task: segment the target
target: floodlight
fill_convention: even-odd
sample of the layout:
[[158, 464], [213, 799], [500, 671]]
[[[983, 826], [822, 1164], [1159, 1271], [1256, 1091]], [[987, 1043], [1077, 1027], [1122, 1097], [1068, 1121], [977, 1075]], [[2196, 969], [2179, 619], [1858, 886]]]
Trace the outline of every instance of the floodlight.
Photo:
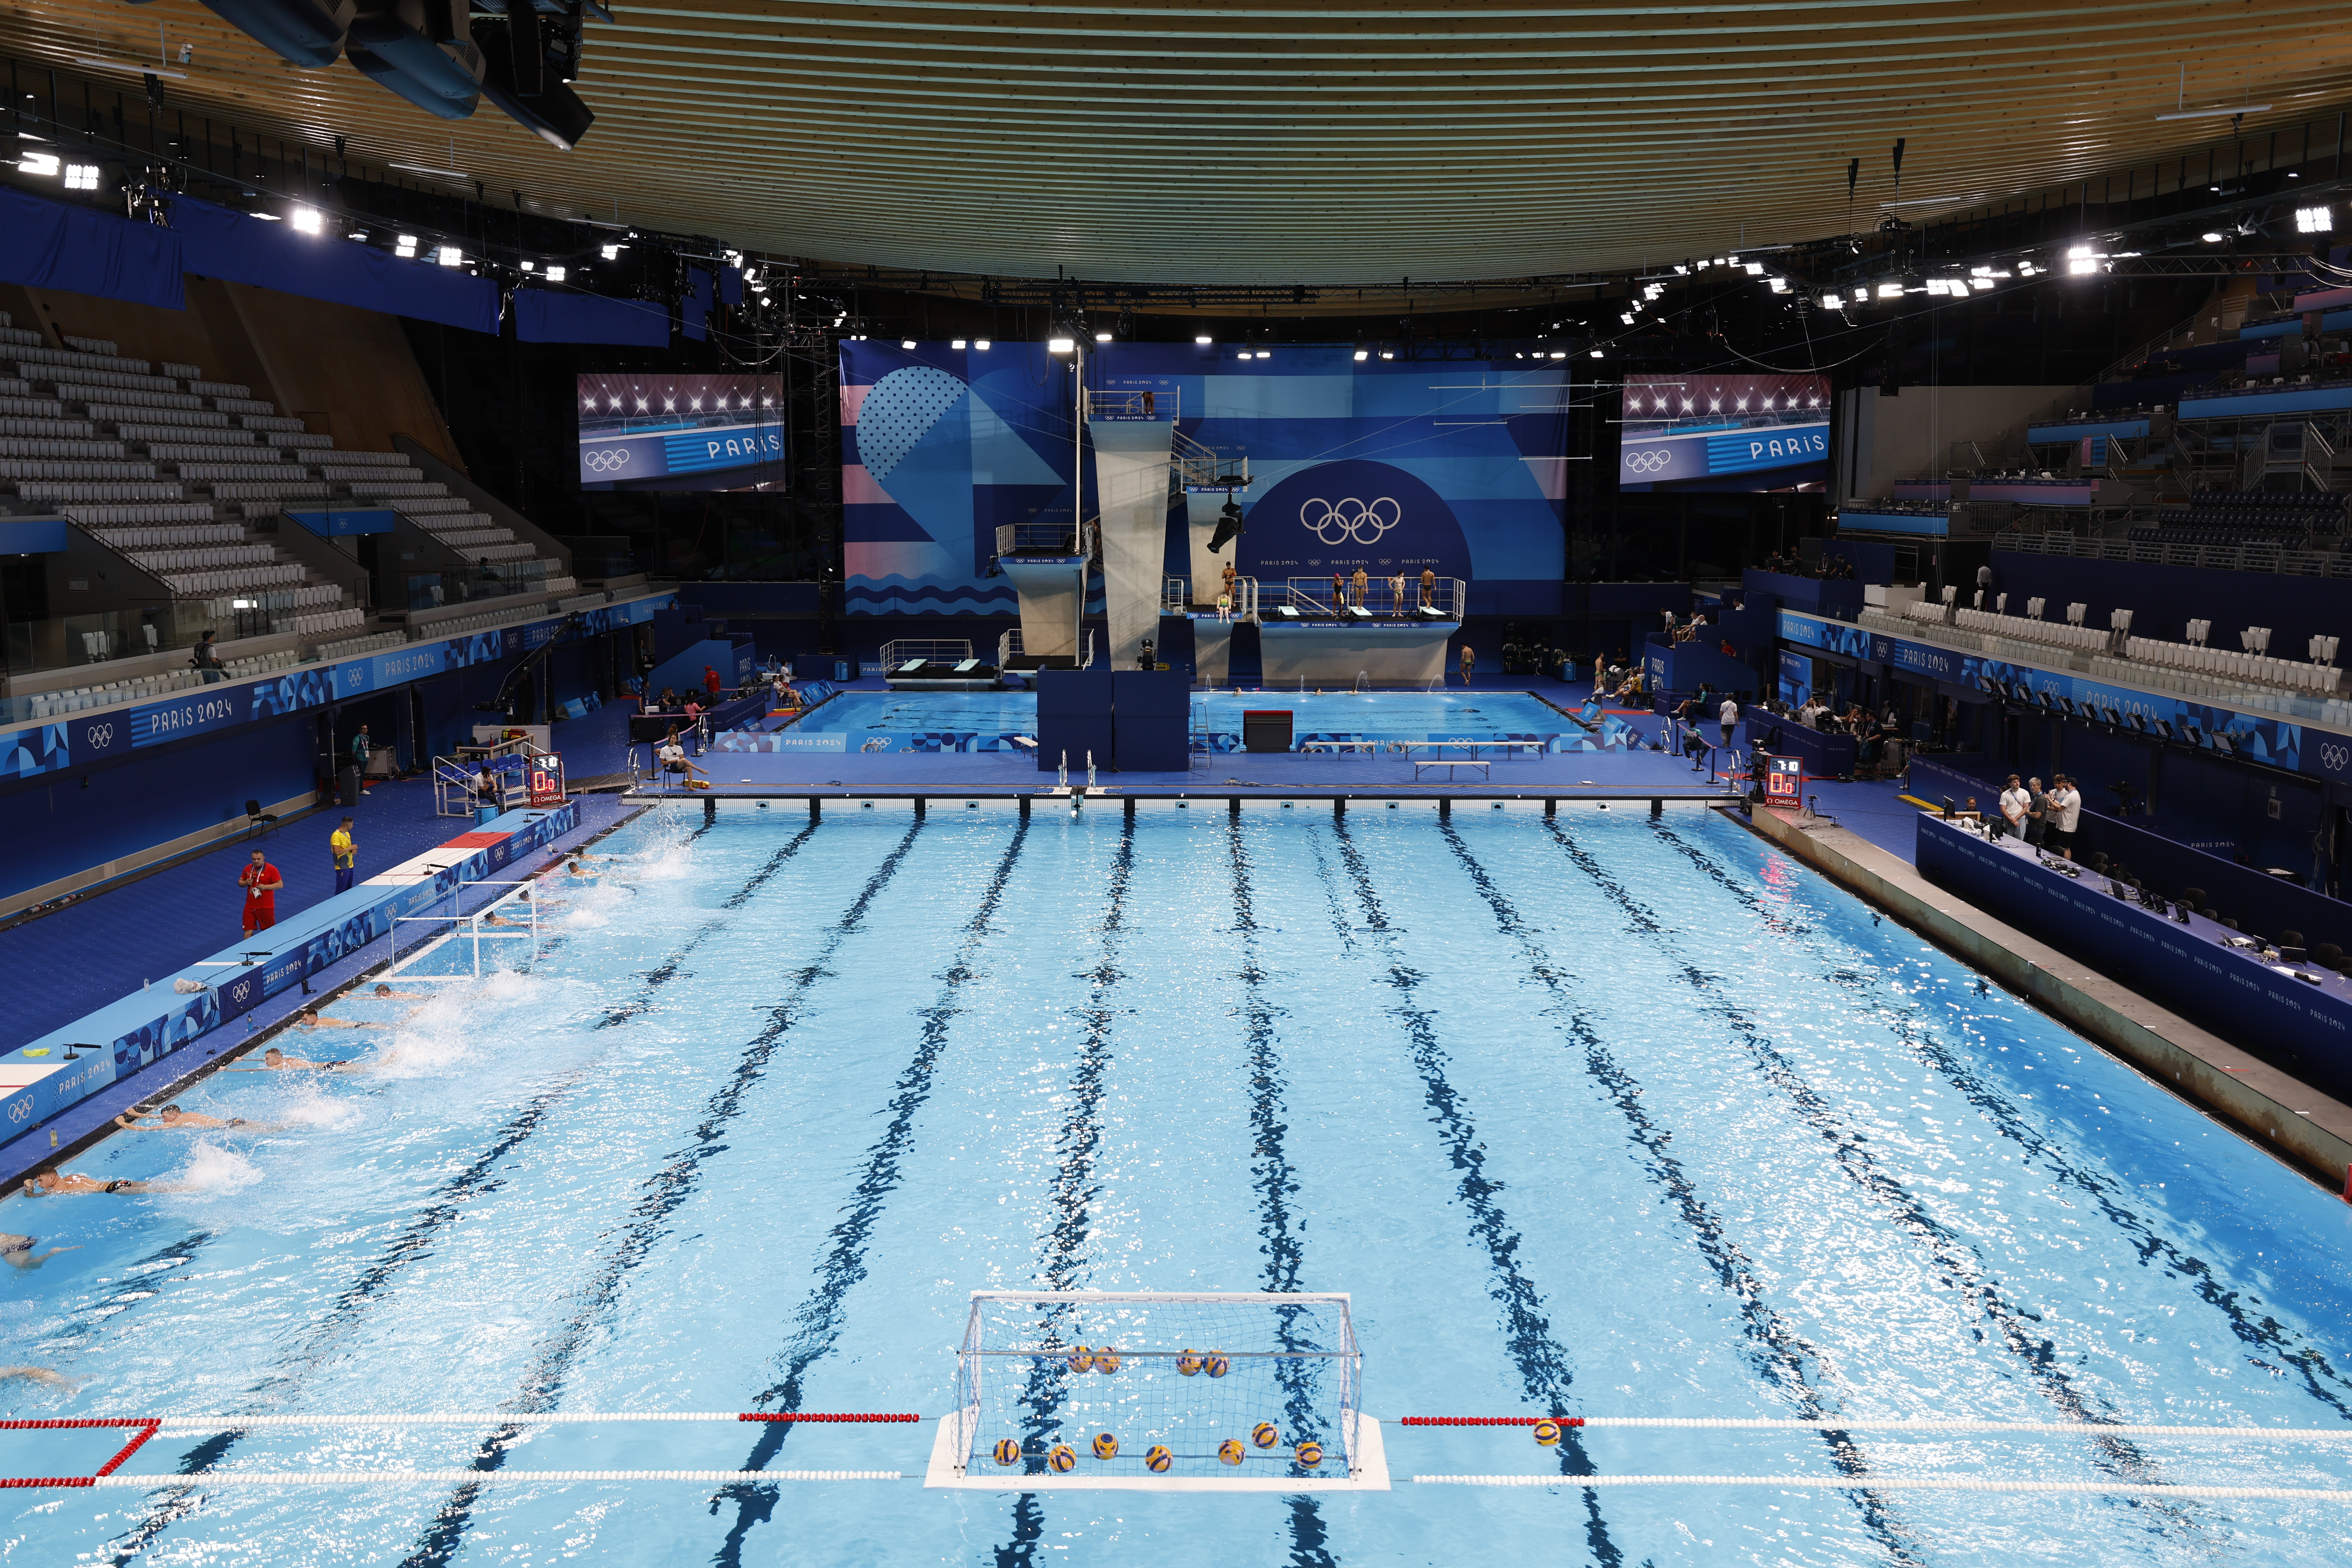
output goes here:
[[901, 339], [901, 349], [911, 352], [917, 348], [917, 341], [912, 339]]
[[617, 259], [623, 247], [618, 244], [607, 244], [603, 247], [601, 252], [603, 258], [608, 261]]
[[35, 152], [22, 152], [16, 165], [20, 173], [56, 178], [60, 173], [62, 160], [56, 154]]
[[436, 259], [441, 266], [453, 268], [461, 265], [464, 259], [463, 254], [459, 247], [452, 246], [443, 246], [437, 249]]
[[1095, 334], [1095, 341], [1100, 343], [1107, 343], [1113, 341], [1113, 333], [1107, 331], [1099, 331]]
[[1365, 362], [1369, 357], [1369, 350], [1360, 348], [1355, 350], [1352, 356], [1354, 361], [1359, 363]]
[[992, 346], [992, 340], [984, 339], [974, 339], [972, 345], [974, 349], [984, 352], [990, 350]]
[[956, 350], [964, 350], [967, 346], [967, 340], [961, 339], [951, 340], [950, 348]]
[[2303, 233], [2326, 233], [2332, 230], [2332, 216], [2330, 207], [2323, 205], [2295, 209], [2297, 231]]
[[1197, 335], [1193, 341], [1200, 346], [1209, 346], [1213, 344], [1213, 337], [1209, 335]]
[[316, 209], [305, 206], [297, 206], [290, 215], [290, 221], [297, 231], [315, 235], [322, 231], [322, 216]]
[[545, 268], [545, 276], [551, 282], [562, 282], [566, 279], [568, 273], [566, 267], [556, 265], [551, 265]]
[[96, 191], [99, 187], [100, 166], [93, 164], [67, 164], [65, 170], [65, 187], [69, 190]]
[[1065, 336], [1049, 339], [1047, 345], [1050, 353], [1069, 353], [1075, 352], [1076, 344], [1074, 338]]

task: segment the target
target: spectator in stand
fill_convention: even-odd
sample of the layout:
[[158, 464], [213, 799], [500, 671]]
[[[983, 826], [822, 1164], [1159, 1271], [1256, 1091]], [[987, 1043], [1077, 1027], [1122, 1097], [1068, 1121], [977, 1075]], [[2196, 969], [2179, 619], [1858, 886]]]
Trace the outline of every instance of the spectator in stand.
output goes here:
[[2053, 774], [2053, 787], [2048, 798], [2048, 808], [2050, 812], [2048, 839], [2053, 851], [2072, 861], [2074, 839], [2082, 809], [2082, 797], [2070, 775]]
[[215, 641], [216, 634], [211, 630], [205, 630], [193, 649], [190, 661], [191, 667], [198, 671], [205, 683], [213, 683], [225, 679], [225, 673], [220, 663]]
[[352, 831], [354, 818], [346, 815], [329, 842], [335, 873], [335, 891], [339, 893], [352, 890], [355, 877], [355, 846]]
[[2019, 775], [2010, 774], [1998, 804], [2000, 816], [2000, 829], [2013, 837], [2023, 837], [2027, 809], [2032, 797], [2021, 784]]
[[275, 922], [274, 895], [283, 888], [282, 877], [277, 868], [268, 863], [263, 851], [257, 849], [251, 852], [249, 864], [239, 872], [238, 884], [246, 890], [243, 904], [243, 932], [248, 936], [272, 927]]

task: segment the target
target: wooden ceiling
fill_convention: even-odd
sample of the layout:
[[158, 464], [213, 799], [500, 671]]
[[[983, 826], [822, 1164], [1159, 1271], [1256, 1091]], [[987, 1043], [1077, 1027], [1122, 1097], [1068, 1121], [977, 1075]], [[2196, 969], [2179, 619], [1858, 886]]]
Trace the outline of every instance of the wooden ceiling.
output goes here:
[[1906, 139], [1901, 213], [1917, 218], [2220, 142], [2225, 166], [2237, 147], [2228, 118], [2165, 121], [2184, 89], [2189, 109], [2270, 104], [2243, 121], [2247, 142], [2307, 121], [2352, 97], [2352, 12], [2304, 0], [1908, 0], [1905, 3], [1514, 5], [1510, 4], [1101, 5], [614, 0], [615, 23], [590, 23], [579, 89], [599, 119], [575, 153], [557, 153], [484, 103], [469, 121], [435, 121], [340, 63], [317, 72], [290, 68], [192, 1], [18, 0], [0, 20], [0, 44], [17, 58], [108, 80], [76, 59], [145, 60], [195, 46], [170, 101], [322, 150], [343, 135], [354, 160], [454, 166], [538, 206], [713, 235], [744, 248], [843, 261], [1016, 276], [1161, 282], [1343, 283], [1479, 279], [1623, 268], [1845, 230], [1847, 160], [1864, 160], [1855, 223], [1870, 226], [1895, 195], [1888, 149]]

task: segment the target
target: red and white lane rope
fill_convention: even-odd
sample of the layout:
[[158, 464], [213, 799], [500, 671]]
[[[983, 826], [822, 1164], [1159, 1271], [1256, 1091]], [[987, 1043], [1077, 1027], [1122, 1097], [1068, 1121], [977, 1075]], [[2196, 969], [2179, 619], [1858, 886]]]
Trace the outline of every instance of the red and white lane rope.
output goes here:
[[2163, 1496], [2209, 1500], [2263, 1500], [2352, 1502], [2352, 1489], [2318, 1489], [2138, 1482], [2116, 1479], [2070, 1481], [1980, 1477], [1642, 1475], [1567, 1476], [1557, 1474], [1415, 1475], [1414, 1483], [1504, 1487], [1600, 1488], [1703, 1486], [1776, 1489], [1785, 1490], [1840, 1489]]
[[1408, 1427], [1533, 1427], [1548, 1420], [1564, 1428], [1800, 1431], [1803, 1432], [1905, 1431], [1944, 1433], [2010, 1433], [2054, 1436], [2214, 1437], [2244, 1440], [2352, 1439], [2352, 1427], [2294, 1428], [2176, 1425], [2010, 1422], [1959, 1418], [1839, 1418], [1810, 1421], [1773, 1418], [1630, 1416], [1404, 1416], [1397, 1424]]

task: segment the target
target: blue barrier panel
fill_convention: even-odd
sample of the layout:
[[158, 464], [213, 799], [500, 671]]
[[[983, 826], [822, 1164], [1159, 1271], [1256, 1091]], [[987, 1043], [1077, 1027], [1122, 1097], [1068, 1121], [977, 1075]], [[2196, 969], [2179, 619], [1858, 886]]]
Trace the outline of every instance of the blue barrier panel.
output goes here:
[[517, 341], [530, 342], [571, 342], [668, 348], [672, 317], [667, 304], [519, 288], [512, 296]]
[[[310, 908], [268, 930], [51, 1033], [0, 1055], [0, 1142], [17, 1137], [101, 1088], [198, 1040], [265, 999], [299, 983], [367, 943], [392, 932], [395, 919], [425, 909], [578, 827], [579, 806], [569, 801], [559, 807], [511, 812], [426, 854]], [[201, 986], [185, 994], [173, 988], [183, 979]]]
[[392, 532], [394, 526], [394, 512], [389, 509], [363, 509], [360, 510], [289, 510], [284, 512], [310, 532], [323, 539]]
[[496, 281], [427, 260], [406, 259], [328, 234], [311, 235], [182, 194], [170, 198], [171, 228], [182, 241], [181, 261], [189, 273], [496, 334], [499, 328], [500, 290]]
[[0, 554], [16, 555], [60, 552], [67, 548], [68, 541], [66, 521], [61, 518], [49, 519], [18, 519], [0, 520]]
[[[1918, 821], [1916, 862], [1924, 874], [1995, 917], [2117, 976], [2126, 977], [2136, 989], [2229, 1039], [2252, 1044], [2273, 1058], [2284, 1056], [2297, 1076], [2340, 1095], [2352, 1086], [2352, 984], [2332, 974], [2315, 985], [2247, 953], [2221, 945], [2228, 929], [2193, 916], [2186, 925], [2106, 892], [2107, 881], [2087, 871], [2078, 879], [2047, 868], [2012, 838], [1990, 843], [1971, 832], [1925, 815]], [[2294, 971], [2318, 974], [2314, 965], [2299, 964]]]
[[184, 307], [182, 237], [172, 230], [47, 200], [17, 190], [0, 190], [0, 280], [179, 310]]

